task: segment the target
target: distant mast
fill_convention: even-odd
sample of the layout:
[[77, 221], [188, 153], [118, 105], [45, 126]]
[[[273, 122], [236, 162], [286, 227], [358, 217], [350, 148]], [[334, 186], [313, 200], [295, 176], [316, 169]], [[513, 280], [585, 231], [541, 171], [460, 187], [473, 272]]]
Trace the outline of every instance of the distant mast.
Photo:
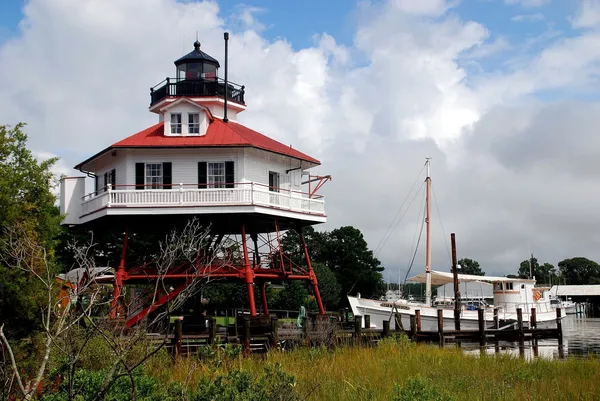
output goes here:
[[431, 307], [431, 237], [431, 224], [430, 226], [431, 218], [431, 188], [430, 165], [430, 158], [427, 156], [426, 161], [427, 176], [426, 179], [426, 305]]

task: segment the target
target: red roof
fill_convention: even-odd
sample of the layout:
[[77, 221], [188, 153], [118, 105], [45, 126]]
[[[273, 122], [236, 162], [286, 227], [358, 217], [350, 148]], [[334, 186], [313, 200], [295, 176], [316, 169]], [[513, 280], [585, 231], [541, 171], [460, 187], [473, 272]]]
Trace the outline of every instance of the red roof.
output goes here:
[[202, 136], [164, 136], [164, 122], [159, 123], [144, 130], [115, 143], [104, 151], [79, 164], [76, 168], [80, 167], [106, 151], [115, 148], [146, 148], [219, 147], [253, 147], [288, 156], [320, 165], [320, 161], [305, 154], [291, 147], [274, 140], [258, 132], [232, 121], [226, 123], [217, 118], [213, 118], [208, 127], [206, 134]]

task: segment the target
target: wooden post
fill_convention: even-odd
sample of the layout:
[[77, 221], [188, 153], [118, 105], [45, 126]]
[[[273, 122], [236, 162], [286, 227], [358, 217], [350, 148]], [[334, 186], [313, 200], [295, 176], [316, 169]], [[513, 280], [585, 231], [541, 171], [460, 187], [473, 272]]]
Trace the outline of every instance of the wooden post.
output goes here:
[[516, 309], [517, 315], [518, 332], [519, 342], [520, 354], [523, 355], [524, 349], [524, 341], [523, 320], [522, 311], [521, 307]]
[[410, 318], [410, 328], [411, 338], [413, 341], [417, 341], [417, 332], [416, 315], [411, 315]]
[[271, 335], [272, 345], [271, 343], [272, 348], [278, 348], [278, 327], [279, 327], [278, 323], [278, 319], [276, 316], [272, 316], [271, 319], [271, 331], [272, 337]]
[[561, 314], [562, 314], [561, 308], [557, 308], [556, 311], [556, 320], [557, 334], [559, 349], [563, 347], [563, 342], [562, 323], [562, 318]]
[[236, 338], [236, 342], [239, 343], [239, 339], [238, 320], [238, 310], [236, 309], [234, 309], [234, 334]]
[[419, 310], [415, 310], [416, 328], [417, 332], [421, 332], [421, 311]]
[[537, 327], [537, 323], [536, 308], [531, 308], [530, 321], [530, 328], [532, 329], [536, 329]]
[[398, 331], [404, 331], [404, 329], [401, 318], [401, 314], [397, 312], [394, 314], [395, 322], [395, 330]]
[[362, 317], [360, 316], [355, 316], [354, 329], [354, 336], [357, 342], [360, 340], [361, 335], [362, 321]]
[[213, 317], [209, 317], [208, 319], [208, 323], [209, 327], [208, 328], [208, 332], [209, 336], [208, 341], [209, 345], [214, 343], [217, 331], [216, 319]]
[[183, 337], [182, 328], [182, 320], [178, 318], [175, 322], [175, 328], [173, 341], [174, 347], [174, 351], [176, 356], [180, 356], [182, 352], [182, 335]]
[[444, 346], [444, 341], [443, 316], [443, 312], [442, 308], [437, 310], [438, 330], [439, 342], [439, 346], [442, 347]]
[[498, 307], [494, 307], [493, 311], [494, 327], [497, 331], [500, 327], [499, 322], [499, 311]]
[[365, 315], [364, 318], [364, 328], [368, 330], [369, 329], [371, 328], [370, 321], [370, 315]]
[[460, 318], [461, 308], [461, 296], [459, 287], [457, 265], [456, 244], [455, 237], [455, 233], [451, 233], [452, 264], [453, 277], [454, 293], [454, 314], [455, 330], [461, 330]]
[[229, 341], [229, 320], [228, 309], [226, 309], [225, 312], [225, 334], [226, 332], [225, 342], [228, 343]]
[[388, 320], [384, 320], [383, 323], [383, 328], [382, 337], [384, 338], [389, 336], [390, 334], [390, 321]]
[[486, 345], [485, 322], [485, 318], [484, 309], [479, 307], [478, 312], [478, 323], [480, 342], [480, 346], [483, 347]]
[[248, 356], [250, 352], [251, 332], [251, 321], [249, 316], [244, 316], [243, 321], [244, 337], [244, 353]]

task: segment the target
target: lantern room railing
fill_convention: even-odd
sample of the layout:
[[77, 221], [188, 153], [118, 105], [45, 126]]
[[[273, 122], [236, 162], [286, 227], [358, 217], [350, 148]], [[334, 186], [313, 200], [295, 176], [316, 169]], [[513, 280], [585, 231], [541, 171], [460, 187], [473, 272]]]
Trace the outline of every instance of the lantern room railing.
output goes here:
[[[219, 78], [205, 79], [187, 79], [167, 78], [150, 89], [151, 99], [151, 105], [155, 104], [169, 96], [212, 96], [225, 97], [225, 81]], [[245, 105], [244, 97], [245, 87], [243, 86], [228, 82], [227, 87], [227, 96], [229, 100]]]
[[233, 183], [223, 184], [224, 188], [214, 188], [215, 184], [207, 184], [202, 188], [198, 188], [199, 184], [176, 184], [152, 186], [120, 185], [108, 186], [85, 196], [81, 200], [81, 217], [104, 208], [123, 207], [146, 207], [153, 206], [157, 207], [206, 206], [260, 206], [319, 216], [325, 216], [324, 199], [322, 195], [314, 195], [282, 188], [270, 187], [264, 184], [251, 182], [244, 183]]

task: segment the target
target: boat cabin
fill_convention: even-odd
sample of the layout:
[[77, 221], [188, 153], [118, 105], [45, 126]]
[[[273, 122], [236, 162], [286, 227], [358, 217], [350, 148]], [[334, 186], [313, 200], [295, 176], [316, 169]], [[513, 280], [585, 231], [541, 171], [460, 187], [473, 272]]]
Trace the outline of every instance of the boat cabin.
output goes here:
[[157, 123], [110, 145], [75, 166], [85, 176], [64, 178], [61, 182], [60, 195], [60, 208], [65, 217], [63, 225], [87, 224], [109, 216], [116, 218], [139, 216], [252, 215], [262, 214], [279, 217], [283, 225], [286, 220], [307, 225], [325, 222], [326, 218], [323, 197], [315, 193], [321, 181], [330, 177], [317, 177], [309, 175], [308, 170], [321, 164], [318, 160], [288, 145], [283, 144], [237, 122], [238, 114], [246, 109], [243, 86], [226, 82], [218, 76], [219, 62], [200, 50], [200, 42], [195, 42], [192, 52], [175, 61], [176, 76], [165, 80], [151, 89], [149, 110], [157, 115]]

